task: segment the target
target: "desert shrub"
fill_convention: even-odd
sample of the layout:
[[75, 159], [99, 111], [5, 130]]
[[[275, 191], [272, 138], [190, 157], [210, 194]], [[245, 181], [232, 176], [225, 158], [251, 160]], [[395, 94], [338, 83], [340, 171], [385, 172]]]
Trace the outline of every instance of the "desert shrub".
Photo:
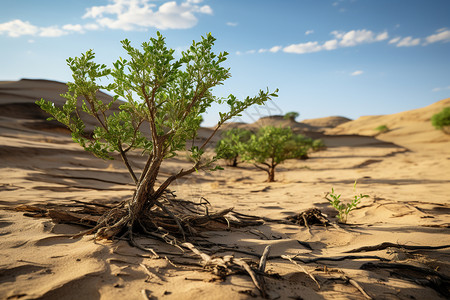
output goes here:
[[[103, 159], [113, 159], [112, 152], [118, 153], [125, 165], [135, 185], [135, 189], [129, 199], [105, 214], [93, 230], [99, 238], [110, 238], [123, 234], [132, 239], [134, 227], [147, 231], [158, 230], [154, 210], [157, 206], [167, 217], [175, 220], [180, 232], [184, 234], [182, 220], [160, 201], [163, 194], [173, 181], [179, 178], [190, 174], [200, 169], [214, 169], [216, 158], [204, 158], [205, 148], [213, 136], [224, 122], [240, 114], [247, 108], [253, 105], [262, 105], [269, 99], [277, 96], [276, 92], [260, 91], [258, 95], [240, 100], [231, 95], [224, 99], [214, 96], [212, 89], [222, 83], [231, 76], [228, 69], [221, 65], [226, 61], [228, 53], [224, 52], [216, 54], [212, 51], [215, 40], [209, 33], [198, 42], [194, 41], [188, 49], [182, 52], [180, 59], [176, 60], [174, 56], [175, 50], [167, 48], [165, 38], [158, 32], [156, 38], [150, 38], [149, 42], [142, 43], [142, 50], [133, 47], [130, 41], [125, 39], [121, 43], [128, 57], [118, 59], [111, 68], [94, 62], [94, 52], [90, 50], [78, 57], [66, 59], [72, 72], [73, 82], [68, 83], [68, 92], [62, 96], [67, 100], [62, 108], [57, 107], [51, 102], [42, 99], [36, 102], [41, 108], [70, 129], [74, 141], [79, 143], [84, 149]], [[228, 105], [228, 112], [219, 112], [219, 119], [215, 129], [201, 146], [192, 146], [189, 150], [192, 166], [186, 169], [181, 169], [167, 177], [161, 178], [159, 171], [165, 159], [178, 155], [180, 150], [185, 150], [187, 141], [195, 137], [202, 119], [201, 115], [214, 103], [222, 103]], [[84, 121], [79, 116], [83, 112], [97, 119], [97, 126], [91, 136], [86, 134]], [[140, 150], [147, 160], [145, 166], [139, 170], [134, 169], [140, 164], [130, 162], [133, 158], [129, 152], [135, 149]], [[97, 92], [100, 88], [114, 93], [113, 100], [109, 103], [97, 98]], [[110, 108], [120, 96], [127, 101], [120, 105], [118, 113], [111, 113]], [[112, 79], [112, 83], [105, 85], [99, 85], [107, 76]], [[144, 134], [141, 130], [144, 126], [151, 129], [149, 135]]]
[[271, 182], [275, 181], [275, 169], [279, 164], [288, 159], [306, 159], [308, 156], [308, 150], [311, 149], [311, 144], [308, 139], [301, 135], [294, 134], [290, 128], [286, 128], [270, 126], [266, 126], [261, 128], [256, 134], [253, 134], [248, 142], [242, 146], [242, 158], [246, 161], [253, 163], [258, 168], [265, 171], [268, 175], [267, 181]]
[[431, 121], [432, 125], [437, 129], [441, 130], [446, 133], [450, 135], [450, 107], [446, 107], [440, 112], [432, 116]]
[[356, 181], [354, 184], [354, 190], [355, 194], [351, 200], [351, 201], [346, 203], [342, 203], [340, 198], [342, 194], [336, 194], [333, 187], [331, 193], [327, 193], [325, 197], [329, 202], [331, 206], [337, 210], [338, 211], [338, 215], [337, 216], [339, 220], [339, 222], [344, 223], [348, 222], [347, 221], [348, 215], [350, 211], [354, 210], [363, 198], [370, 197], [367, 195], [359, 194], [358, 196], [356, 193]]
[[311, 148], [315, 151], [325, 150], [326, 148], [326, 146], [324, 142], [320, 139], [316, 139], [312, 141]]
[[289, 112], [284, 115], [284, 119], [288, 120], [295, 121], [296, 118], [300, 116], [301, 115], [297, 112]]
[[247, 142], [250, 138], [252, 133], [248, 130], [238, 128], [234, 128], [226, 131], [222, 134], [222, 138], [217, 144], [215, 150], [217, 154], [217, 157], [221, 158], [226, 160], [230, 166], [236, 167], [238, 164], [239, 153], [241, 152], [242, 144]]
[[390, 129], [386, 126], [388, 125], [381, 125], [375, 128], [375, 129], [379, 134], [381, 133], [385, 133], [389, 131]]

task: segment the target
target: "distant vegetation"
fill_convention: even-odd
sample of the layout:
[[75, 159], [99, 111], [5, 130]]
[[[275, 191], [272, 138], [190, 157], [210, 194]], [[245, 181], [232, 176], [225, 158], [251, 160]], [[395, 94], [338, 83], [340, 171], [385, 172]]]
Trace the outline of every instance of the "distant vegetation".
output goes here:
[[247, 132], [232, 130], [224, 134], [224, 138], [220, 141], [216, 150], [219, 156], [228, 160], [235, 159], [238, 155], [245, 161], [252, 163], [258, 168], [268, 173], [268, 182], [275, 182], [275, 169], [279, 164], [288, 159], [307, 159], [309, 150], [317, 151], [325, 148], [324, 143], [320, 140], [315, 140], [292, 132], [291, 128], [286, 128], [270, 126], [266, 126], [261, 128], [256, 134], [251, 134], [247, 140]]
[[234, 128], [224, 132], [222, 135], [223, 138], [217, 143], [215, 150], [219, 157], [226, 160], [229, 166], [237, 167], [239, 161], [239, 153], [242, 152], [242, 145], [247, 142], [250, 138], [252, 134], [249, 130], [246, 130], [238, 128]]
[[381, 125], [375, 128], [375, 129], [379, 134], [381, 133], [385, 133], [391, 130], [386, 126], [388, 125]]
[[432, 116], [431, 121], [432, 125], [437, 129], [441, 130], [447, 134], [450, 134], [450, 107], [446, 107], [440, 112]]
[[284, 115], [284, 119], [288, 120], [295, 121], [296, 118], [300, 116], [301, 115], [297, 112], [289, 112]]

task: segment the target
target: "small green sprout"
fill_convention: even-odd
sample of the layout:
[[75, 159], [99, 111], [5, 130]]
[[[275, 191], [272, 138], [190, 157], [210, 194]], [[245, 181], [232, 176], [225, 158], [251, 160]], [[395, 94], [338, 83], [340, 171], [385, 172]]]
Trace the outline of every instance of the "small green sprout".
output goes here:
[[338, 218], [340, 223], [344, 223], [344, 225], [347, 221], [348, 214], [357, 207], [363, 197], [364, 198], [369, 197], [369, 195], [365, 195], [361, 194], [357, 195], [356, 192], [356, 186], [357, 182], [355, 180], [354, 186], [354, 190], [355, 194], [351, 202], [343, 204], [340, 199], [341, 195], [341, 194], [337, 195], [334, 190], [334, 188], [333, 187], [331, 193], [327, 193], [325, 197], [330, 203], [338, 212]]

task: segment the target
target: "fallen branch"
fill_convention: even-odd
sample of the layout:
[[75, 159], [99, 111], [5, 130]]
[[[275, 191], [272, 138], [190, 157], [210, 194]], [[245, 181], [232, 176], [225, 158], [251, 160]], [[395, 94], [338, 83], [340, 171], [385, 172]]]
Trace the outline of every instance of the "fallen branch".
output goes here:
[[382, 261], [391, 261], [388, 259], [377, 256], [372, 256], [366, 255], [368, 256], [364, 256], [346, 255], [348, 256], [334, 257], [318, 257], [311, 259], [307, 260], [303, 260], [296, 257], [292, 259], [299, 261], [300, 261], [304, 263], [311, 263], [324, 260], [331, 261], [340, 261], [350, 259], [376, 259]]
[[342, 279], [349, 283], [359, 290], [363, 295], [366, 299], [371, 299], [373, 298], [369, 296], [361, 286], [360, 284], [346, 275], [342, 275]]
[[317, 285], [320, 290], [321, 287], [319, 283], [314, 276], [303, 267], [293, 260], [290, 256], [286, 255], [281, 255], [281, 258], [286, 259], [293, 263], [295, 265], [299, 267], [302, 271], [303, 272], [309, 276]]
[[265, 272], [266, 264], [267, 259], [270, 252], [271, 246], [269, 245], [265, 247], [263, 254], [261, 257], [259, 264], [258, 270], [261, 272]]
[[267, 298], [267, 294], [264, 283], [261, 282], [258, 278], [254, 272], [247, 263], [243, 260], [238, 258], [234, 258], [233, 261], [236, 264], [240, 266], [248, 273], [257, 289], [260, 291], [261, 295], [263, 298]]
[[350, 253], [365, 252], [383, 250], [391, 247], [396, 248], [400, 248], [408, 250], [423, 250], [440, 249], [449, 248], [450, 246], [450, 245], [434, 246], [422, 246], [404, 245], [387, 242], [383, 242], [383, 243], [377, 245], [369, 246], [365, 246], [351, 250], [344, 252], [346, 253]]

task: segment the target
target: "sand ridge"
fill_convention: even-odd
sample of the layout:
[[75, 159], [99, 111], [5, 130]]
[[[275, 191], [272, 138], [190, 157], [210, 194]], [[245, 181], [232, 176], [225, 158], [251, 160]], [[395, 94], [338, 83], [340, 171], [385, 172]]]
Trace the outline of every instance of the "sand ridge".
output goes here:
[[[354, 253], [348, 251], [385, 242], [419, 247], [449, 245], [450, 207], [448, 193], [450, 185], [450, 137], [428, 125], [430, 116], [450, 104], [449, 98], [425, 108], [396, 115], [363, 118], [330, 128], [323, 121], [297, 127], [321, 136], [328, 146], [327, 150], [311, 154], [310, 160], [292, 160], [278, 166], [275, 183], [264, 183], [266, 174], [246, 164], [212, 173], [200, 172], [176, 182], [173, 188], [179, 198], [196, 201], [204, 196], [216, 210], [233, 207], [239, 212], [268, 218], [281, 219], [312, 207], [319, 208], [331, 221], [336, 222], [336, 212], [323, 197], [332, 187], [346, 199], [353, 196], [353, 183], [357, 180], [357, 191], [369, 195], [356, 210], [350, 213], [348, 223], [340, 228], [317, 226], [304, 227], [268, 222], [259, 226], [203, 233], [207, 241], [247, 252], [217, 251], [217, 257], [229, 254], [256, 261], [267, 245], [271, 245], [270, 258], [267, 263], [267, 270], [282, 277], [265, 277], [266, 284], [271, 298], [334, 299], [367, 299], [348, 279], [355, 280], [372, 299], [445, 299], [445, 287], [423, 285], [430, 282], [419, 271], [375, 268], [371, 264], [383, 263], [377, 257], [395, 263], [430, 270], [450, 277], [450, 248], [409, 250], [395, 247]], [[19, 205], [41, 205], [46, 207], [72, 205], [78, 201], [102, 203], [106, 204], [127, 199], [134, 189], [130, 179], [120, 160], [102, 161], [85, 152], [73, 142], [63, 127], [45, 126], [45, 117], [30, 104], [41, 97], [55, 97], [64, 91], [64, 84], [47, 81], [0, 82], [0, 239], [0, 299], [124, 299], [181, 299], [246, 299], [260, 296], [249, 276], [242, 274], [230, 276], [223, 282], [217, 276], [198, 267], [189, 267], [181, 263], [201, 259], [190, 253], [182, 253], [177, 249], [158, 241], [146, 238], [137, 239], [142, 246], [155, 249], [159, 258], [130, 246], [124, 241], [94, 242], [90, 236], [71, 240], [70, 235], [84, 229], [78, 225], [57, 224], [46, 218], [29, 218], [25, 213], [10, 210]], [[162, 173], [168, 175], [190, 164], [181, 156], [166, 163]], [[320, 286], [298, 266], [285, 259], [280, 255], [295, 255], [305, 261], [300, 265], [316, 278]], [[387, 124], [392, 131], [375, 136], [374, 127]], [[278, 124], [276, 117], [259, 122]], [[136, 154], [136, 166], [145, 162]], [[33, 108], [24, 114], [23, 107]]]

